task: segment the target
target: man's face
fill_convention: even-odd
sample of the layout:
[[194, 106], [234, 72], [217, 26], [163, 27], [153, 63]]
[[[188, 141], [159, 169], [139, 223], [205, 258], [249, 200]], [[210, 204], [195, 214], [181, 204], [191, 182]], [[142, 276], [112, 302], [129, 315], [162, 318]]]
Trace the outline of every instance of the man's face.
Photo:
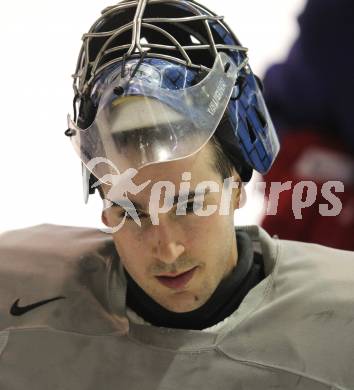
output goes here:
[[[198, 184], [204, 181], [213, 181], [219, 184], [220, 192], [208, 192], [202, 205], [204, 209], [209, 205], [219, 205], [222, 193], [223, 180], [213, 167], [213, 151], [209, 144], [199, 152], [188, 159], [151, 165], [140, 170], [133, 180], [137, 186], [151, 179], [151, 183], [137, 195], [128, 194], [129, 200], [139, 205], [137, 209], [141, 222], [141, 228], [131, 219], [127, 219], [124, 224], [113, 236], [115, 245], [125, 269], [141, 288], [156, 302], [168, 310], [179, 313], [192, 311], [202, 306], [210, 298], [222, 279], [228, 275], [237, 263], [237, 251], [233, 219], [234, 209], [238, 206], [239, 190], [234, 189], [228, 215], [219, 215], [219, 209], [210, 216], [198, 216], [193, 211], [193, 199], [187, 200], [187, 215], [176, 215], [176, 204], [169, 212], [159, 214], [159, 225], [153, 225], [148, 213], [152, 186], [159, 181], [168, 181], [174, 184], [176, 191], [173, 195], [178, 195], [184, 172], [191, 172], [190, 191], [195, 190]], [[124, 210], [118, 205], [104, 211], [102, 217], [104, 223], [111, 227], [117, 226], [124, 216]], [[103, 190], [107, 194], [109, 187], [104, 186]], [[160, 200], [163, 205], [164, 190]], [[239, 178], [235, 172], [235, 180]]]

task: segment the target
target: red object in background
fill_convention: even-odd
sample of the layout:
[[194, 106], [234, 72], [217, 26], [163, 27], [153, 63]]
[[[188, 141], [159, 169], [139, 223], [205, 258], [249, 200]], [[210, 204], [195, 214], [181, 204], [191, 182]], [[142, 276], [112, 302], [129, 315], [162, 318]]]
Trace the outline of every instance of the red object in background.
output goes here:
[[[294, 131], [286, 133], [281, 143], [282, 147], [278, 157], [270, 172], [264, 179], [267, 184], [267, 196], [269, 196], [270, 183], [292, 181], [292, 188], [301, 181], [313, 181], [317, 187], [317, 197], [315, 202], [312, 206], [302, 209], [302, 219], [296, 219], [293, 213], [292, 202], [292, 190], [282, 192], [279, 197], [278, 210], [276, 216], [266, 215], [263, 221], [262, 225], [269, 234], [280, 236], [278, 238], [316, 243], [340, 249], [354, 250], [354, 158], [348, 154], [343, 146], [336, 140], [323, 135], [318, 131]], [[341, 181], [344, 185], [344, 192], [338, 193], [332, 190], [333, 194], [342, 202], [342, 210], [338, 216], [322, 216], [319, 211], [319, 204], [328, 204], [331, 209], [331, 204], [321, 195], [321, 188], [327, 181]]]

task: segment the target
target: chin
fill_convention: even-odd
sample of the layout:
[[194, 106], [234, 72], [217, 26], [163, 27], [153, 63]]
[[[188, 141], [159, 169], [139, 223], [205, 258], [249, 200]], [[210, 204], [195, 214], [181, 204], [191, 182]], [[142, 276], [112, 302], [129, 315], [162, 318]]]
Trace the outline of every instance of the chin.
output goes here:
[[196, 295], [189, 292], [182, 292], [177, 294], [172, 298], [159, 304], [166, 309], [172, 312], [177, 313], [187, 313], [195, 310], [201, 307], [203, 304]]

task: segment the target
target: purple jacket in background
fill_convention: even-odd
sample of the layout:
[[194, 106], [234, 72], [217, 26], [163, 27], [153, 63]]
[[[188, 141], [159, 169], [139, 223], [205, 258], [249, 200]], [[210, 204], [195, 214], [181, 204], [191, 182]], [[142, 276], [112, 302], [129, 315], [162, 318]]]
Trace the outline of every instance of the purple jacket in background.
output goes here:
[[351, 152], [354, 152], [354, 0], [309, 0], [304, 11], [299, 18], [300, 34], [290, 51], [288, 58], [284, 63], [274, 65], [269, 68], [264, 78], [265, 90], [265, 96], [268, 107], [281, 138], [285, 131], [298, 128], [303, 129], [310, 127], [329, 134], [338, 135]]

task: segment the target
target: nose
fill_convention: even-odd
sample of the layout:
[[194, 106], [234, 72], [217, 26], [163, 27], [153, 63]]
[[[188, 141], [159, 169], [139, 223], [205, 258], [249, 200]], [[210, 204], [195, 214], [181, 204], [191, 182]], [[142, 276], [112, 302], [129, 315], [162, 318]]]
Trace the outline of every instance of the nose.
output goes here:
[[165, 263], [172, 263], [176, 261], [185, 251], [185, 247], [182, 242], [179, 238], [179, 234], [172, 228], [162, 224], [160, 221], [160, 225], [154, 227], [156, 228], [153, 247], [152, 249], [154, 257]]

